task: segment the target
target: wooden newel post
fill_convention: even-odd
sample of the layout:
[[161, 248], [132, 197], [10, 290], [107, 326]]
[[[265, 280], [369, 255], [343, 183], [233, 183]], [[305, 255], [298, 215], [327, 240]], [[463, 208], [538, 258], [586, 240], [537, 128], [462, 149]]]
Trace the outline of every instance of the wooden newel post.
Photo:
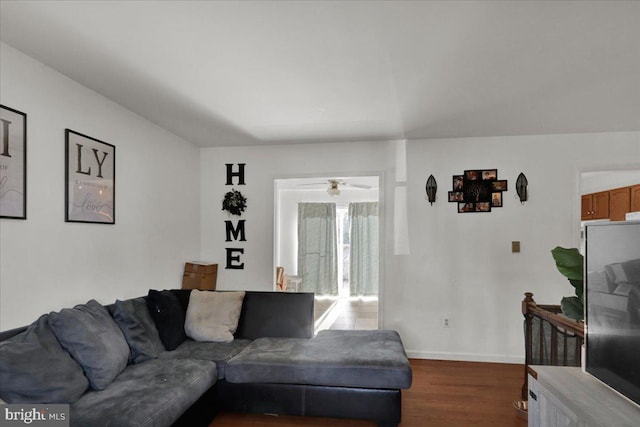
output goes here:
[[524, 300], [522, 302], [522, 313], [525, 319], [525, 323], [524, 327], [525, 331], [525, 353], [524, 376], [523, 387], [522, 385], [521, 396], [522, 400], [528, 400], [528, 366], [531, 362], [532, 340], [532, 316], [528, 315], [530, 304], [536, 305], [533, 297], [533, 293], [526, 291]]

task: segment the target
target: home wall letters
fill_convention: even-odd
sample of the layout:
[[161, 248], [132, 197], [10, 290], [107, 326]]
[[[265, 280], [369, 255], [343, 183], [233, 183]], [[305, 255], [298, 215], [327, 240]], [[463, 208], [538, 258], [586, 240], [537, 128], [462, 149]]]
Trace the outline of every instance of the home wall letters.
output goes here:
[[[246, 208], [246, 199], [241, 192], [232, 188], [230, 192], [226, 192], [223, 202], [222, 210], [227, 211], [228, 215], [234, 215], [241, 216]], [[231, 220], [225, 220], [225, 228], [226, 242], [238, 241], [241, 242], [246, 242], [245, 225], [246, 219], [237, 220], [236, 224]], [[226, 247], [226, 258], [225, 269], [244, 269], [244, 262], [241, 261], [241, 257], [244, 253], [244, 248], [240, 247]], [[234, 178], [237, 178], [237, 185], [245, 185], [245, 163], [237, 163], [237, 170], [234, 170], [234, 164], [229, 163], [224, 165], [226, 166], [226, 185], [234, 185]]]

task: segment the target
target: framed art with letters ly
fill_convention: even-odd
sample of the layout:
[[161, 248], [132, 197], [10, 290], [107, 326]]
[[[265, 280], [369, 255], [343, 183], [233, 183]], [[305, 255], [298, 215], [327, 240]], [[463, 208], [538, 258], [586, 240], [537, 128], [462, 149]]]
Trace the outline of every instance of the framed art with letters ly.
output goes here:
[[65, 167], [66, 173], [65, 204], [65, 222], [71, 222], [115, 224], [115, 163], [116, 147], [112, 145], [66, 128], [65, 135]]

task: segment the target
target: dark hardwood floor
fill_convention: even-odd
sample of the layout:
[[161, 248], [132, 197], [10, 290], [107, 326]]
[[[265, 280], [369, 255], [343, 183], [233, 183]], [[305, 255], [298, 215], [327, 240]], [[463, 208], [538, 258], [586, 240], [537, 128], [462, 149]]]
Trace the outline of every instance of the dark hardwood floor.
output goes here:
[[[517, 416], [511, 402], [519, 399], [524, 370], [523, 365], [442, 361], [412, 359], [413, 383], [411, 389], [403, 391], [402, 404], [403, 413], [401, 427], [465, 427], [469, 426], [492, 427], [526, 427], [527, 421]], [[363, 421], [321, 418], [236, 414], [224, 413], [218, 415], [209, 427], [288, 427], [301, 426], [324, 427], [342, 426], [353, 427], [375, 427], [374, 423]]]

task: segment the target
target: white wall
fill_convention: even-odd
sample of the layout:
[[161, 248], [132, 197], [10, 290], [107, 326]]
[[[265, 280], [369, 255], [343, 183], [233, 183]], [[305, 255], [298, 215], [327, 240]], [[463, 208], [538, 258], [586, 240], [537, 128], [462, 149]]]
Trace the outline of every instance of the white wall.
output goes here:
[[[149, 288], [180, 288], [183, 262], [200, 256], [199, 214], [200, 180], [199, 171], [199, 148], [183, 140], [35, 61], [5, 44], [0, 44], [0, 100], [2, 104], [26, 113], [28, 122], [27, 156], [28, 160], [27, 221], [0, 219], [0, 329], [4, 330], [30, 323], [41, 314], [95, 298], [103, 304], [145, 294]], [[116, 145], [116, 225], [64, 223], [64, 131], [66, 127]]]
[[[320, 176], [344, 173], [367, 175], [366, 171], [384, 171], [380, 193], [385, 219], [381, 304], [383, 327], [400, 331], [410, 357], [489, 361], [522, 362], [524, 350], [520, 307], [524, 292], [532, 291], [539, 303], [556, 304], [562, 296], [573, 294], [573, 289], [556, 270], [549, 250], [557, 245], [579, 246], [579, 181], [582, 170], [637, 169], [640, 156], [640, 132], [628, 133], [530, 136], [407, 141], [407, 181], [408, 255], [394, 255], [394, 212], [404, 212], [403, 207], [394, 207], [394, 193], [396, 161], [393, 143], [348, 143], [342, 146], [337, 157], [331, 144], [237, 148], [202, 149], [202, 255], [207, 259], [224, 263], [224, 213], [220, 211], [222, 196], [228, 189], [225, 185], [225, 163], [247, 163], [247, 185], [242, 190], [248, 197], [245, 270], [221, 270], [219, 285], [225, 289], [273, 289], [273, 244], [274, 178]], [[504, 206], [489, 213], [458, 214], [456, 204], [446, 202], [453, 175], [461, 174], [465, 169], [498, 168], [499, 178], [509, 180], [509, 190], [504, 195]], [[530, 200], [523, 205], [515, 198], [515, 179], [522, 170], [529, 180]], [[438, 201], [432, 206], [425, 200], [424, 185], [430, 173], [438, 180]], [[511, 241], [521, 241], [521, 254], [510, 254]], [[441, 326], [442, 317], [450, 317], [451, 325], [448, 329]]]

